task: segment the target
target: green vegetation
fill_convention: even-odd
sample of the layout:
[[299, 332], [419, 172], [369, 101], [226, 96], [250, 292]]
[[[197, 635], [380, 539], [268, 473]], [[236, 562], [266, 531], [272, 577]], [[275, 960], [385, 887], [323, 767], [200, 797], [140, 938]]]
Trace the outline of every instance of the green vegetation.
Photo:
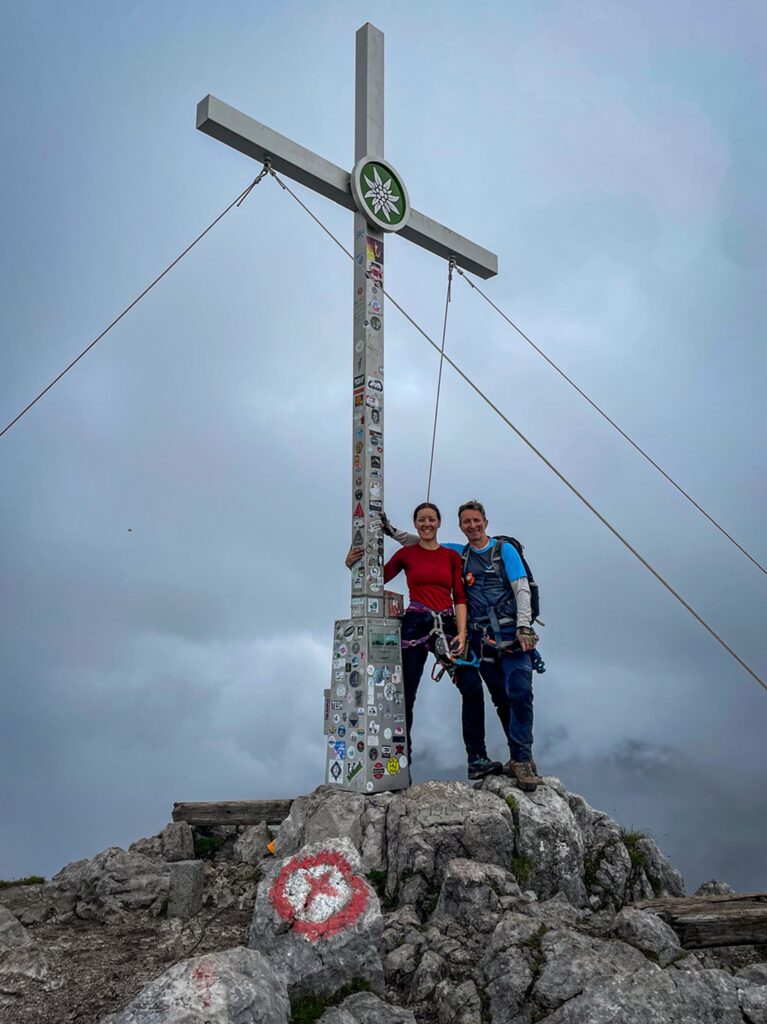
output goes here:
[[481, 1015], [482, 1024], [492, 1024], [492, 1017], [490, 1003], [490, 999], [487, 992], [487, 989], [483, 987], [478, 990], [478, 994], [480, 999]]
[[584, 871], [585, 881], [588, 889], [591, 889], [598, 881], [599, 861], [586, 859], [584, 863]]
[[532, 858], [521, 854], [515, 854], [512, 858], [511, 869], [518, 883], [522, 886], [529, 882], [532, 877], [534, 864]]
[[662, 894], [663, 888], [661, 881], [650, 873], [648, 869], [648, 859], [646, 854], [639, 844], [641, 840], [651, 838], [647, 831], [628, 830], [630, 831], [621, 830], [621, 838], [627, 850], [632, 867], [632, 873], [643, 870], [649, 882], [655, 896], [658, 897]]
[[33, 885], [45, 883], [46, 879], [41, 876], [33, 875], [13, 880], [0, 880], [0, 889], [4, 889], [24, 885]]
[[379, 897], [382, 898], [384, 894], [387, 876], [387, 872], [383, 870], [371, 870], [366, 876], [368, 881]]
[[639, 845], [640, 840], [647, 838], [648, 834], [644, 831], [628, 830], [621, 830], [621, 838], [628, 853], [633, 868], [645, 868], [647, 861], [646, 855]]
[[440, 888], [428, 883], [426, 892], [424, 896], [422, 907], [422, 915], [424, 920], [430, 916], [434, 912], [439, 898]]
[[370, 983], [358, 977], [340, 988], [330, 996], [307, 996], [296, 1000], [291, 1003], [291, 1024], [313, 1024], [330, 1007], [339, 1005], [345, 999], [352, 994], [370, 990]]
[[211, 834], [207, 834], [200, 832], [195, 832], [194, 839], [194, 850], [196, 858], [204, 860], [212, 860], [216, 854], [226, 841], [223, 837]]
[[509, 793], [505, 798], [506, 803], [513, 812], [518, 810], [519, 806], [518, 800], [516, 798], [513, 793]]
[[377, 870], [371, 870], [366, 876], [368, 881], [378, 896], [383, 912], [390, 912], [397, 908], [397, 899], [387, 895], [385, 889], [387, 875], [387, 871]]

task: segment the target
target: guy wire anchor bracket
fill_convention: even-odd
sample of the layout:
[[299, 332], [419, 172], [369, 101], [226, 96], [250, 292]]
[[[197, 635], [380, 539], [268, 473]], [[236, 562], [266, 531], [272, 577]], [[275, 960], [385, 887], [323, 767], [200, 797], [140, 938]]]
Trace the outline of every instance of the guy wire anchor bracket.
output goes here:
[[267, 174], [273, 174], [271, 163], [271, 159], [269, 156], [265, 156], [262, 169], [254, 180], [235, 205], [239, 208], [257, 184], [258, 185]]

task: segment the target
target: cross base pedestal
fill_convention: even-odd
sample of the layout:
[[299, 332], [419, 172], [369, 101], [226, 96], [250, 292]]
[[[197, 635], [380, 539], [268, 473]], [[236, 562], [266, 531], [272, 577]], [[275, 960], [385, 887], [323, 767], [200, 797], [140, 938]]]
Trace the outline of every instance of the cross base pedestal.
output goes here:
[[368, 794], [407, 788], [411, 783], [407, 738], [400, 640], [400, 624], [397, 618], [374, 618], [366, 616], [335, 621], [331, 686], [324, 691], [324, 731], [327, 743], [325, 782], [346, 790]]

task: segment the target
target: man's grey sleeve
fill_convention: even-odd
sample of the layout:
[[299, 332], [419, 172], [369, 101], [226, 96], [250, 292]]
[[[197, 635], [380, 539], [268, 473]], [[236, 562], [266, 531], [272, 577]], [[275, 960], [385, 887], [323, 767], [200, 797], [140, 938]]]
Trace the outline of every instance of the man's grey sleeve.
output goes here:
[[398, 530], [392, 527], [392, 531], [390, 536], [402, 546], [412, 546], [418, 543], [419, 539], [418, 534], [412, 534], [402, 530]]
[[517, 613], [517, 627], [530, 627], [532, 624], [531, 595], [529, 584], [527, 577], [522, 577], [510, 583], [515, 598]]

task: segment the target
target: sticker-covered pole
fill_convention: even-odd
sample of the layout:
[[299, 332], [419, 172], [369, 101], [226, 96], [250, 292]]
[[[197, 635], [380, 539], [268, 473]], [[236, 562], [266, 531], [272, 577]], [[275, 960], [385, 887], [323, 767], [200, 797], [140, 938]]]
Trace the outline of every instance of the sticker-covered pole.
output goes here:
[[354, 220], [352, 438], [351, 541], [365, 553], [351, 572], [351, 618], [335, 623], [332, 683], [326, 694], [326, 731], [328, 738], [325, 781], [368, 794], [407, 787], [410, 782], [399, 624], [385, 596], [383, 577], [383, 536], [380, 520], [384, 497], [384, 229], [377, 219], [401, 221], [406, 213], [404, 194], [384, 159], [384, 58], [383, 33], [369, 24], [357, 31], [356, 46], [355, 169], [352, 174], [352, 190], [357, 208]]
[[[384, 247], [383, 231], [371, 225], [362, 213], [356, 212], [354, 218], [353, 380], [352, 441], [352, 543], [365, 549], [364, 559], [352, 569], [351, 613], [353, 617], [383, 614], [383, 538], [380, 523], [384, 494], [384, 365], [383, 291]], [[368, 23], [357, 32], [356, 44], [355, 164], [366, 156], [382, 158], [384, 153], [384, 34]]]

